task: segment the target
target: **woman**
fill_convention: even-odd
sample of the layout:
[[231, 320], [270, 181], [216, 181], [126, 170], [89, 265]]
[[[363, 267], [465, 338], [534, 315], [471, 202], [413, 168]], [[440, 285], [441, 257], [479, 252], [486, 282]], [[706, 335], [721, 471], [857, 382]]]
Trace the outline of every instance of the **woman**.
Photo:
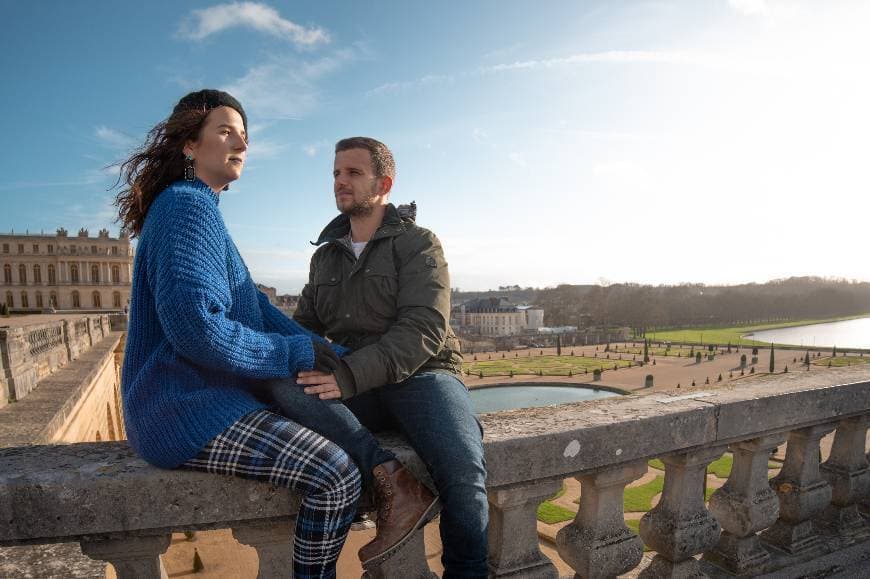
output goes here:
[[304, 495], [298, 515], [294, 548], [295, 577], [335, 577], [335, 564], [354, 516], [360, 491], [360, 474], [352, 461], [343, 450], [316, 433], [265, 409], [253, 394], [261, 380], [292, 377], [300, 371], [331, 367], [344, 351], [302, 328], [273, 307], [257, 288], [228, 233], [218, 208], [219, 194], [241, 175], [247, 152], [247, 120], [241, 105], [229, 93], [206, 89], [182, 97], [169, 118], [152, 129], [143, 148], [120, 166], [124, 185], [116, 200], [124, 227], [139, 239], [135, 262], [122, 385], [126, 429], [130, 445], [149, 462], [162, 468], [184, 468], [260, 480], [299, 491]]

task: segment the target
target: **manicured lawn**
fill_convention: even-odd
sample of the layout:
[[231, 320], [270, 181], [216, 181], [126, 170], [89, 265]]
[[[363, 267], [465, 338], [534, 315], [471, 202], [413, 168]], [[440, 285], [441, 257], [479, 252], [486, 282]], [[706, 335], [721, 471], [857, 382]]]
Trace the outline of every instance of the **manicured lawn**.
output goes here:
[[[727, 479], [733, 466], [733, 456], [729, 453], [727, 453], [715, 461], [711, 462], [708, 466], [707, 473], [712, 474], [722, 479]], [[660, 459], [654, 459], [647, 462], [651, 467], [659, 470], [664, 471], [664, 465]], [[768, 468], [778, 468], [781, 466], [779, 462], [768, 461]]]
[[729, 341], [733, 346], [737, 344], [750, 346], [757, 345], [767, 345], [767, 343], [741, 338], [743, 334], [750, 332], [771, 329], [806, 325], [811, 324], [846, 320], [867, 317], [870, 313], [858, 315], [824, 319], [808, 320], [799, 320], [777, 323], [726, 327], [716, 326], [701, 328], [664, 330], [647, 333], [647, 338], [657, 342], [664, 341], [694, 343], [715, 344], [719, 346], [726, 346]]
[[499, 354], [492, 354], [492, 360], [482, 359], [485, 355], [478, 355], [478, 360], [464, 363], [463, 370], [468, 371], [472, 374], [478, 374], [482, 372], [484, 376], [509, 376], [512, 371], [514, 375], [537, 375], [539, 371], [546, 375], [553, 375], [566, 376], [570, 373], [574, 375], [591, 374], [596, 368], [611, 371], [615, 365], [621, 368], [632, 365], [632, 360], [618, 360], [618, 355], [612, 354], [610, 360], [606, 359], [606, 354], [600, 354], [598, 358], [577, 356], [549, 356], [511, 357], [511, 353], [505, 353], [505, 358], [501, 358]]
[[642, 486], [626, 488], [624, 495], [624, 508], [625, 512], [644, 512], [649, 511], [652, 507], [651, 503], [653, 498], [662, 491], [664, 480], [664, 476], [659, 475], [652, 481]]
[[827, 367], [830, 361], [831, 367], [841, 367], [867, 363], [870, 362], [870, 358], [855, 356], [838, 356], [834, 358], [829, 357], [827, 358], [819, 358], [810, 362], [814, 365]]
[[537, 519], [542, 522], [552, 524], [570, 520], [576, 516], [576, 512], [558, 505], [546, 501], [540, 504], [537, 511]]

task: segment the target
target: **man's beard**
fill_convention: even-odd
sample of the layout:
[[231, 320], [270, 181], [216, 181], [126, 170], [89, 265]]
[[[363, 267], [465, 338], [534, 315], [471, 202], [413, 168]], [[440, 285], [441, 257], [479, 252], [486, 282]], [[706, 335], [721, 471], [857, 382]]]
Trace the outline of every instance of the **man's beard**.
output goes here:
[[361, 201], [356, 201], [355, 198], [349, 207], [343, 208], [338, 203], [338, 199], [336, 199], [337, 207], [340, 212], [351, 217], [366, 217], [372, 214], [375, 206], [373, 199], [376, 197], [374, 188], [368, 192], [368, 196]]
[[374, 205], [370, 197], [360, 202], [355, 201], [348, 207], [343, 208], [339, 207], [340, 212], [351, 217], [367, 217], [373, 213]]

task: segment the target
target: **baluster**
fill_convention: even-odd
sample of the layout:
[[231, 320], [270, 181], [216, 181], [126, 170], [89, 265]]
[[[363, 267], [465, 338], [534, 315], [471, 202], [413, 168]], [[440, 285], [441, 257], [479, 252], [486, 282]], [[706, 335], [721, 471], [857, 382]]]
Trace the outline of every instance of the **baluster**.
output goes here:
[[581, 499], [580, 508], [574, 521], [559, 531], [556, 542], [560, 557], [576, 571], [576, 578], [590, 579], [615, 576], [632, 569], [638, 565], [643, 555], [643, 542], [624, 524], [624, 489], [627, 484], [643, 476], [647, 469], [647, 462], [639, 462], [589, 475], [577, 476], [581, 484]]
[[709, 509], [719, 522], [723, 530], [718, 544], [704, 555], [704, 559], [722, 567], [738, 575], [750, 575], [760, 573], [770, 561], [770, 555], [762, 545], [756, 533], [772, 525], [779, 518], [779, 502], [777, 496], [770, 487], [767, 476], [767, 464], [770, 452], [785, 441], [786, 433], [778, 433], [730, 445], [733, 456], [733, 465], [731, 473], [725, 484], [710, 497]]
[[804, 555], [813, 556], [823, 550], [812, 520], [827, 507], [831, 500], [831, 486], [821, 477], [819, 459], [819, 445], [822, 438], [834, 429], [835, 424], [826, 424], [795, 430], [789, 436], [786, 456], [782, 471], [770, 481], [770, 486], [779, 496], [780, 517], [772, 527], [762, 533], [762, 540], [793, 555]]
[[554, 481], [550, 480], [512, 486], [488, 491], [488, 498], [490, 505], [489, 542], [489, 557], [490, 577], [519, 577], [558, 578], [558, 572], [555, 566], [540, 550], [537, 529], [537, 509], [541, 502], [552, 496], [562, 488], [562, 481]]
[[438, 579], [436, 575], [429, 569], [425, 552], [424, 529], [418, 529], [396, 553], [378, 565], [369, 565], [363, 574], [363, 579], [393, 579], [397, 578], [410, 579]]
[[80, 543], [82, 552], [90, 558], [110, 563], [114, 568], [118, 579], [159, 579], [167, 577], [159, 556], [168, 549], [171, 538], [170, 534], [155, 536], [132, 536], [115, 539], [84, 541]]
[[705, 508], [706, 468], [708, 464], [722, 455], [726, 447], [720, 446], [689, 452], [672, 454], [662, 458], [665, 468], [665, 480], [661, 498], [657, 506], [642, 517], [640, 524], [640, 534], [646, 544], [658, 553], [650, 564], [641, 574], [641, 578], [664, 577], [693, 577], [702, 576], [698, 562], [693, 555], [702, 553], [716, 545], [719, 539], [721, 527]]
[[832, 487], [832, 502], [823, 513], [820, 522], [839, 532], [863, 528], [866, 524], [858, 511], [858, 504], [867, 499], [870, 492], [870, 470], [865, 452], [866, 436], [870, 416], [864, 415], [841, 421], [838, 425], [829, 459], [821, 465], [821, 472]]
[[257, 578], [264, 579], [293, 578], [293, 542], [295, 530], [295, 520], [279, 520], [236, 527], [232, 527], [232, 534], [238, 542], [253, 547], [257, 552], [259, 563]]

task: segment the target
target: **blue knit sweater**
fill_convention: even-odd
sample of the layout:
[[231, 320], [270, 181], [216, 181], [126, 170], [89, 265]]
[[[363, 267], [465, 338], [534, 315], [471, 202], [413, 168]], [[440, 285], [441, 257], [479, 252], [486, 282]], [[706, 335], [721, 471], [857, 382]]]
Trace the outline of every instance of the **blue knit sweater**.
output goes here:
[[264, 407], [251, 393], [258, 380], [293, 376], [298, 371], [313, 368], [314, 357], [312, 339], [322, 340], [282, 314], [257, 289], [226, 228], [218, 206], [219, 198], [203, 181], [177, 181], [161, 192], [149, 209], [140, 235], [134, 266], [130, 313], [122, 378], [122, 394], [127, 435], [131, 445], [148, 463], [173, 469], [196, 455], [209, 441], [245, 414]]

